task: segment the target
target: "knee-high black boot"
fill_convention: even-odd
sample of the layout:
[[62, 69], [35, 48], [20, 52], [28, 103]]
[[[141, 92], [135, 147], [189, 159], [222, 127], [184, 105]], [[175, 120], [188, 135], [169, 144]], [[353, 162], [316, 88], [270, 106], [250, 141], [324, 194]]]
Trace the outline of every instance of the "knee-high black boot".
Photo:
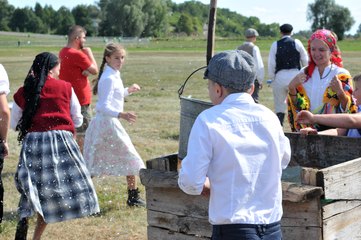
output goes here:
[[285, 113], [277, 112], [279, 113], [276, 113], [277, 116], [282, 126], [283, 126], [284, 116], [285, 118]]

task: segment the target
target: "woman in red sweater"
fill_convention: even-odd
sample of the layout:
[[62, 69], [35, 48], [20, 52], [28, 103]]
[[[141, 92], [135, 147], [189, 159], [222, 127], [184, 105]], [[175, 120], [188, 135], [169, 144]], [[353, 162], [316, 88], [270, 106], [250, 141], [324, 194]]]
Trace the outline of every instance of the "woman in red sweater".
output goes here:
[[[11, 127], [19, 132], [18, 141], [22, 143], [18, 166], [15, 178], [17, 188], [21, 195], [18, 210], [21, 219], [23, 220], [37, 213], [37, 223], [34, 233], [33, 239], [40, 239], [48, 223], [54, 223], [90, 215], [99, 212], [99, 207], [96, 193], [91, 178], [77, 144], [74, 139], [74, 127], [82, 125], [82, 117], [79, 102], [70, 84], [64, 81], [58, 80], [60, 66], [58, 58], [52, 53], [45, 52], [36, 56], [22, 87], [14, 95], [14, 103], [12, 111]], [[22, 233], [26, 236], [26, 231]]]

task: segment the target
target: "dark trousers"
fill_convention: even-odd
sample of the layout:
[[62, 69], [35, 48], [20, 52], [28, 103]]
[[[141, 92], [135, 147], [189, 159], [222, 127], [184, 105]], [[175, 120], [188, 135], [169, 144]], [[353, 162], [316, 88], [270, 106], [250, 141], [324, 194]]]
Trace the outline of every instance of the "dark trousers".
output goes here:
[[259, 101], [259, 93], [260, 85], [257, 79], [256, 79], [254, 83], [254, 93], [253, 91], [252, 96], [255, 102], [258, 103]]
[[4, 158], [2, 157], [0, 157], [0, 223], [2, 222], [3, 216], [3, 211], [4, 209], [3, 210], [4, 203], [3, 205], [4, 193], [4, 189], [1, 175], [2, 173], [4, 161]]
[[282, 235], [280, 222], [276, 222], [269, 224], [233, 224], [217, 225], [213, 225], [212, 240], [282, 240]]

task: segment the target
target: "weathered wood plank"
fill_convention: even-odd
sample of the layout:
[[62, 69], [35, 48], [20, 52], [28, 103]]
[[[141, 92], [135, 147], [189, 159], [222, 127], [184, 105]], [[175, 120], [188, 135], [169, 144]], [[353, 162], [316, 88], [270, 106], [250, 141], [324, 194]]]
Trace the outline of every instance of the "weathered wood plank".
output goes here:
[[168, 230], [155, 227], [148, 226], [147, 230], [148, 234], [148, 240], [194, 240], [211, 239], [207, 237], [196, 236], [183, 234], [181, 233], [170, 231]]
[[318, 198], [323, 194], [322, 188], [320, 187], [311, 186], [305, 185], [301, 185], [296, 183], [288, 182], [282, 182], [282, 188], [283, 200], [289, 201], [292, 202], [301, 202], [313, 200], [313, 199]]
[[361, 239], [361, 201], [338, 201], [328, 204], [323, 207], [324, 214], [323, 225], [323, 232], [324, 240], [345, 239]]
[[[144, 186], [148, 187], [147, 190], [153, 188], [174, 188], [179, 189], [178, 184], [178, 172], [167, 172], [159, 170], [149, 169], [140, 169], [140, 177], [141, 181]], [[295, 202], [302, 201], [307, 201], [322, 195], [322, 188], [313, 186], [300, 185], [295, 183], [282, 182], [283, 200]], [[191, 196], [189, 198], [193, 198], [197, 196]], [[183, 198], [187, 198], [187, 197], [183, 195]]]
[[316, 176], [319, 169], [315, 168], [309, 168], [303, 167], [301, 171], [301, 184], [309, 185], [313, 186], [317, 186], [317, 180]]
[[301, 166], [306, 167], [324, 168], [338, 164], [357, 158], [361, 156], [361, 138], [352, 138], [336, 136], [317, 135], [313, 135], [303, 136], [296, 133], [291, 133], [289, 132], [284, 134], [290, 139], [292, 153], [292, 157], [291, 161], [296, 163]]
[[154, 169], [166, 171], [177, 171], [178, 158], [178, 154], [176, 153], [174, 153], [172, 154], [152, 159], [146, 161], [146, 167], [149, 169]]
[[283, 216], [281, 222], [282, 226], [289, 227], [293, 227], [297, 226], [304, 227], [316, 227], [321, 228], [322, 224], [321, 207], [319, 198], [312, 201], [304, 202], [293, 203], [295, 202], [284, 201], [282, 202], [283, 208]]
[[209, 198], [202, 196], [191, 196], [186, 194], [178, 188], [152, 188], [146, 187], [147, 209], [155, 211], [165, 212], [181, 216], [185, 216], [203, 218], [208, 218], [208, 206]]
[[178, 185], [178, 172], [171, 171], [169, 172], [153, 169], [141, 169], [139, 174], [141, 182], [144, 186], [149, 187], [158, 187], [163, 188], [161, 187], [170, 188], [179, 188]]
[[322, 237], [322, 232], [320, 228], [314, 227], [302, 227], [298, 226], [286, 227], [282, 226], [282, 231], [283, 239], [288, 240], [323, 240]]
[[361, 157], [353, 160], [326, 168], [318, 170], [317, 177], [318, 181], [317, 186], [324, 186], [325, 198], [328, 199], [361, 199]]
[[177, 232], [189, 235], [193, 235], [211, 237], [212, 227], [210, 223], [208, 222], [208, 218], [206, 217], [201, 218], [185, 216], [180, 216], [173, 214], [166, 213], [149, 210], [147, 214], [147, 218], [149, 226], [158, 227], [170, 230], [170, 231]]

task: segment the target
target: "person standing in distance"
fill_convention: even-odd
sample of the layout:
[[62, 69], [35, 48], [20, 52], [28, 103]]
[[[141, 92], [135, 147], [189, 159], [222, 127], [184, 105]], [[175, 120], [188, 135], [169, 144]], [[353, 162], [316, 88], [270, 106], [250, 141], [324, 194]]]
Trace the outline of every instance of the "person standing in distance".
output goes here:
[[300, 69], [308, 64], [308, 57], [307, 52], [304, 47], [301, 41], [297, 39], [293, 39], [291, 36], [293, 29], [292, 25], [288, 24], [284, 24], [280, 26], [280, 32], [282, 36], [280, 40], [273, 42], [269, 53], [268, 66], [268, 76], [272, 81], [272, 85], [274, 100], [274, 105], [275, 111], [282, 125], [284, 120], [285, 115], [285, 111], [287, 107], [286, 100], [288, 92], [288, 85], [294, 77], [298, 74]]
[[[98, 74], [98, 67], [90, 47], [85, 47], [86, 37], [86, 30], [81, 26], [75, 25], [70, 27], [68, 34], [68, 42], [66, 46], [60, 50], [59, 55], [61, 63], [60, 73], [59, 78], [71, 83], [77, 97], [81, 106], [81, 112], [84, 118], [82, 126], [76, 128], [76, 133], [84, 133], [87, 128], [91, 118], [90, 110], [90, 106], [92, 98], [92, 92], [88, 76]], [[80, 147], [82, 148], [82, 142], [78, 142]]]
[[257, 31], [258, 30], [256, 30], [252, 28], [248, 28], [245, 33], [246, 41], [240, 46], [236, 49], [245, 51], [250, 54], [253, 58], [255, 65], [256, 75], [256, 79], [254, 83], [255, 88], [253, 93], [252, 96], [256, 103], [260, 102], [259, 101], [259, 90], [262, 89], [263, 85], [264, 75], [264, 65], [261, 56], [260, 52], [259, 47], [255, 45], [256, 40], [259, 35]]

